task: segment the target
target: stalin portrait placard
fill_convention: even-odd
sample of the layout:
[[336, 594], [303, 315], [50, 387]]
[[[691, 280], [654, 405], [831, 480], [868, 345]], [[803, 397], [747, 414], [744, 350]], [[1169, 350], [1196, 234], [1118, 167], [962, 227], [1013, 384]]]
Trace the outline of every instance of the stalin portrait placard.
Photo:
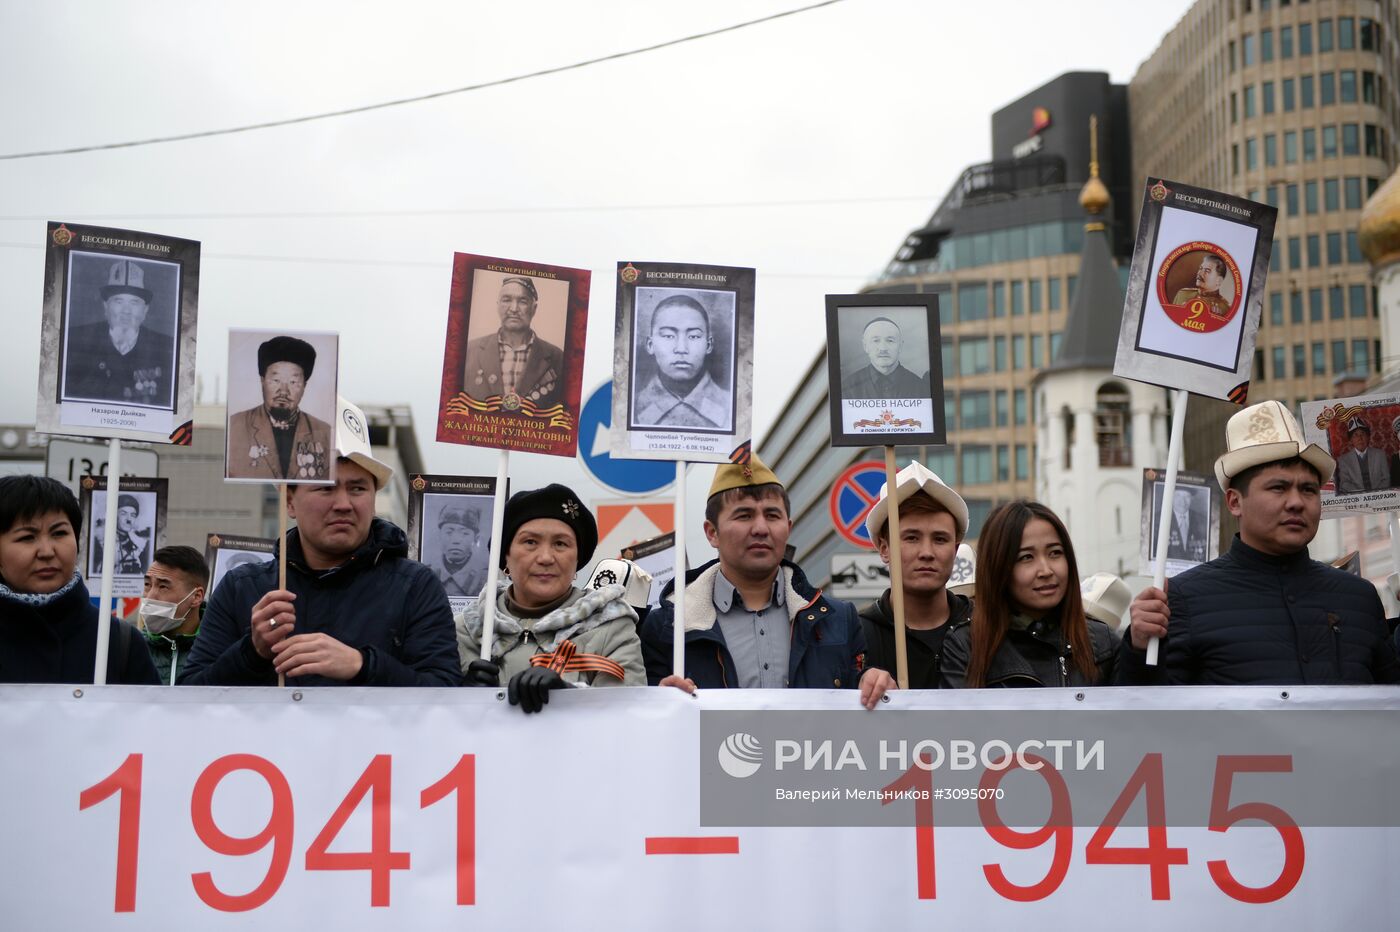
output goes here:
[[754, 269], [669, 263], [625, 262], [618, 265], [617, 306], [614, 352], [613, 433], [619, 456], [627, 458], [722, 462], [746, 459], [751, 439]]
[[43, 311], [36, 427], [44, 432], [188, 445], [191, 439], [200, 243], [155, 234], [51, 222], [47, 228]]
[[1242, 404], [1246, 401], [1277, 210], [1267, 205], [1221, 193], [1157, 179], [1148, 179], [1126, 295], [1114, 370], [1115, 375]]
[[590, 280], [590, 271], [459, 253], [454, 258], [436, 437], [437, 441], [569, 457], [576, 453]]

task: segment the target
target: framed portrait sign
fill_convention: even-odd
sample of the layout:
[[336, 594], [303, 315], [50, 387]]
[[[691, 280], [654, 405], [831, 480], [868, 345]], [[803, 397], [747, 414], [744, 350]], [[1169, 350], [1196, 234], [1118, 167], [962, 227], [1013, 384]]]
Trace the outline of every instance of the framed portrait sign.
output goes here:
[[213, 593], [229, 571], [243, 565], [270, 562], [275, 558], [276, 539], [212, 533], [206, 537], [205, 559], [210, 569], [209, 595]]
[[752, 378], [755, 277], [754, 269], [672, 263], [626, 262], [618, 264], [617, 305], [614, 351], [613, 432], [615, 457], [721, 463], [745, 460], [751, 447]]
[[36, 429], [42, 432], [187, 445], [191, 442], [200, 254], [199, 242], [148, 233], [51, 222], [47, 226]]
[[454, 257], [436, 437], [441, 442], [571, 457], [576, 453], [591, 272], [585, 270], [458, 253]]
[[409, 477], [408, 537], [410, 557], [430, 567], [437, 575], [447, 594], [454, 614], [477, 601], [487, 581], [496, 477], [482, 477], [414, 474]]
[[[1172, 521], [1167, 552], [1166, 575], [1170, 577], [1219, 556], [1220, 514], [1223, 498], [1214, 476], [1178, 470], [1172, 503]], [[1142, 503], [1139, 570], [1143, 575], [1152, 576], [1155, 570], [1166, 475], [1165, 469], [1143, 469]]]
[[1325, 448], [1336, 461], [1336, 469], [1331, 480], [1322, 487], [1322, 517], [1338, 517], [1348, 514], [1400, 510], [1400, 394], [1359, 396], [1302, 403], [1301, 422], [1305, 440]]
[[338, 422], [338, 334], [331, 332], [313, 331], [230, 329], [227, 408], [226, 481], [304, 484], [328, 484], [335, 480], [335, 426]]
[[1245, 405], [1278, 210], [1265, 204], [1161, 179], [1148, 178], [1126, 292], [1114, 375]]
[[870, 446], [946, 443], [941, 345], [937, 294], [826, 295], [827, 349], [832, 446]]
[[[113, 595], [120, 598], [139, 598], [143, 593], [145, 572], [150, 566], [154, 552], [164, 545], [167, 519], [168, 480], [163, 478], [122, 477], [118, 485], [116, 548], [113, 567]], [[107, 477], [84, 476], [80, 482], [79, 502], [84, 518], [84, 531], [80, 538], [81, 547], [80, 564], [89, 589], [94, 593], [98, 592], [102, 579], [107, 499]]]

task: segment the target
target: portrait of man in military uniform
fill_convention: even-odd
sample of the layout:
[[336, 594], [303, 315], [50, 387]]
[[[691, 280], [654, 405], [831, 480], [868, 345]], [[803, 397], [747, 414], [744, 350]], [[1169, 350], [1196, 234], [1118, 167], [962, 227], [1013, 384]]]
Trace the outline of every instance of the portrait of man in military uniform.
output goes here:
[[[113, 574], [117, 576], [142, 576], [150, 566], [153, 550], [155, 493], [118, 493], [116, 543]], [[104, 550], [106, 491], [93, 492], [92, 507], [93, 516], [89, 552], [91, 557], [88, 577], [101, 576]], [[143, 510], [141, 498], [149, 498]]]
[[[227, 478], [313, 482], [330, 480], [333, 459], [331, 429], [329, 423], [302, 409], [302, 401], [316, 368], [317, 352], [308, 341], [288, 335], [277, 335], [261, 343], [257, 350], [257, 367], [262, 402], [254, 407], [231, 414], [228, 425]], [[230, 373], [236, 372], [236, 364], [247, 360], [230, 359]]]
[[1194, 276], [1194, 286], [1178, 289], [1172, 303], [1179, 306], [1184, 306], [1198, 300], [1204, 303], [1211, 314], [1223, 318], [1227, 316], [1233, 299], [1222, 294], [1222, 290], [1233, 295], [1233, 285], [1227, 264], [1221, 256], [1206, 251], [1203, 255]]
[[917, 374], [902, 363], [902, 357], [905, 353], [905, 343], [901, 327], [889, 316], [877, 316], [866, 323], [861, 332], [861, 347], [865, 355], [865, 364], [843, 376], [841, 383], [841, 398], [846, 399], [897, 399], [930, 397], [930, 385], [927, 373], [927, 365], [923, 366], [923, 375]]
[[[638, 319], [633, 358], [637, 366], [630, 427], [731, 431], [733, 421], [733, 395], [727, 375], [717, 382], [712, 370], [718, 360], [712, 315], [697, 295], [673, 292], [655, 303], [648, 320]], [[732, 356], [727, 346], [720, 353]], [[732, 333], [732, 323], [724, 332]]]
[[[522, 401], [530, 401], [536, 409], [547, 409], [561, 403], [564, 386], [562, 349], [544, 339], [535, 331], [534, 322], [540, 303], [540, 294], [534, 279], [524, 275], [511, 275], [501, 279], [495, 299], [495, 309], [499, 319], [499, 329], [468, 343], [462, 384], [465, 394], [481, 402], [499, 395], [504, 412], [518, 411]], [[545, 309], [547, 314], [566, 314], [566, 306]]]
[[[148, 321], [155, 294], [146, 282], [156, 275], [159, 264], [124, 258], [113, 261], [108, 255], [74, 254], [63, 359], [61, 401], [95, 401], [173, 410], [176, 356], [173, 320], [170, 332], [163, 332]], [[93, 317], [88, 308], [98, 303], [90, 290], [90, 280], [98, 264], [102, 269], [100, 292], [100, 318], [84, 323], [77, 322]], [[174, 307], [174, 294], [160, 296], [166, 308]]]
[[430, 516], [436, 508], [436, 519], [426, 530], [436, 527], [436, 542], [425, 541], [425, 556], [429, 564], [437, 573], [449, 597], [477, 598], [486, 582], [486, 549], [480, 530], [482, 519], [481, 508], [473, 502], [461, 500], [460, 496], [442, 496], [432, 495], [425, 498], [425, 509]]

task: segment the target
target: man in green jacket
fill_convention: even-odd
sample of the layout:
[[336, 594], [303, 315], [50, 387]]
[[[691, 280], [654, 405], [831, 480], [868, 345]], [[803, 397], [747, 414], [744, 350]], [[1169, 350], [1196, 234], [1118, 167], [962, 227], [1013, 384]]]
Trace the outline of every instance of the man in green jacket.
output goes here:
[[169, 546], [157, 550], [145, 575], [143, 595], [138, 612], [139, 626], [144, 633], [162, 682], [173, 686], [180, 665], [193, 645], [200, 623], [209, 575], [207, 563], [199, 551], [187, 546]]

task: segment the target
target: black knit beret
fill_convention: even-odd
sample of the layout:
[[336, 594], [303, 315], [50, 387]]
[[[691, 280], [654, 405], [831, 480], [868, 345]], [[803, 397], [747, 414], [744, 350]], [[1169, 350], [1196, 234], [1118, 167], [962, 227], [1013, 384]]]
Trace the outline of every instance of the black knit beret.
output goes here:
[[516, 492], [507, 500], [504, 515], [500, 567], [505, 568], [507, 554], [517, 532], [522, 525], [534, 519], [547, 518], [560, 520], [574, 531], [578, 548], [578, 569], [585, 567], [591, 560], [598, 542], [598, 531], [595, 518], [572, 490], [561, 484], [554, 483], [539, 489]]

